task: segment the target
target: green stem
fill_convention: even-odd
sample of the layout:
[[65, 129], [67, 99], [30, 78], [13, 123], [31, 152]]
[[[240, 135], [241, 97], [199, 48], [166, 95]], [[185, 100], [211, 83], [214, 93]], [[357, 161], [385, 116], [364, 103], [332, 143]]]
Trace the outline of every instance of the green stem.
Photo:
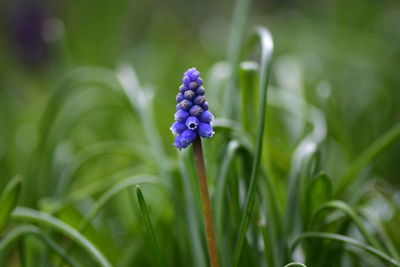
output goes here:
[[201, 201], [202, 205], [206, 231], [207, 244], [210, 262], [211, 267], [218, 267], [219, 265], [218, 253], [217, 248], [213, 222], [212, 213], [208, 189], [206, 173], [203, 154], [201, 141], [200, 137], [197, 137], [193, 144], [194, 152], [194, 156], [199, 183]]

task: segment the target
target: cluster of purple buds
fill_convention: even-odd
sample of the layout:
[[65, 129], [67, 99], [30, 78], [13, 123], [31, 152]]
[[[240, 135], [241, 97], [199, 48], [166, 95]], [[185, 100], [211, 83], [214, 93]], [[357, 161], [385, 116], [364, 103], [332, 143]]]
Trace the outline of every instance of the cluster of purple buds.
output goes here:
[[205, 98], [205, 88], [202, 86], [203, 82], [198, 71], [194, 67], [187, 70], [183, 75], [182, 84], [179, 88], [179, 92], [176, 97], [177, 103], [175, 117], [175, 121], [170, 128], [173, 134], [177, 135], [173, 144], [175, 146], [180, 149], [186, 148], [190, 144], [197, 138], [197, 135], [204, 138], [209, 138], [213, 136], [214, 132], [211, 125], [214, 116], [208, 111], [208, 103]]

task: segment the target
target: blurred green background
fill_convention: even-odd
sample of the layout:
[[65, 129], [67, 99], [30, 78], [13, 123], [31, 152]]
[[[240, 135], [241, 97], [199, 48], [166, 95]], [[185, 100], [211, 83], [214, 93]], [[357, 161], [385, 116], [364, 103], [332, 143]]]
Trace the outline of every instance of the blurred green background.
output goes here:
[[[80, 66], [102, 66], [113, 69], [123, 62], [132, 63], [143, 84], [152, 84], [156, 92], [157, 114], [167, 114], [161, 118], [157, 116], [159, 127], [166, 144], [172, 142], [168, 127], [174, 111], [170, 102], [161, 100], [172, 99], [176, 92], [180, 75], [185, 69], [194, 65], [204, 72], [216, 62], [226, 58], [229, 30], [234, 5], [232, 1], [90, 1], [71, 2], [65, 1], [3, 1], [1, 11], [2, 22], [0, 43], [1, 59], [1, 138], [0, 147], [1, 185], [17, 173], [26, 174], [26, 166], [37, 143], [38, 122], [55, 83], [72, 70]], [[275, 43], [275, 79], [286, 83], [279, 86], [290, 86], [307, 91], [307, 99], [313, 103], [318, 93], [332, 95], [326, 108], [332, 122], [332, 135], [348, 147], [341, 157], [350, 158], [362, 150], [376, 137], [400, 119], [400, 77], [398, 73], [400, 61], [400, 5], [398, 1], [289, 1], [253, 1], [250, 10], [247, 25], [262, 24], [271, 29]], [[399, 144], [378, 163], [379, 174], [395, 183], [398, 179]], [[131, 124], [131, 133], [126, 132], [128, 138], [138, 134], [138, 125]], [[83, 126], [75, 131], [81, 131], [82, 136], [92, 128]], [[93, 142], [92, 137], [81, 141], [86, 144]], [[102, 121], [110, 126], [114, 120]], [[108, 133], [95, 132], [99, 137]]]
[[[183, 72], [194, 65], [203, 75], [206, 88], [211, 91], [212, 67], [227, 58], [235, 1], [168, 1], [142, 0], [18, 1], [1, 1], [0, 17], [0, 190], [18, 173], [24, 179], [19, 204], [53, 213], [56, 205], [67, 205], [57, 216], [73, 226], [108, 186], [109, 178], [143, 173], [157, 175], [159, 169], [171, 171], [174, 176], [172, 183], [180, 193], [183, 186], [176, 171], [179, 164], [169, 129], [175, 110], [174, 98]], [[375, 140], [400, 121], [400, 1], [372, 0], [334, 1], [257, 0], [251, 2], [245, 28], [245, 40], [254, 25], [263, 25], [272, 32], [275, 50], [271, 74], [271, 87], [301, 94], [306, 102], [322, 110], [327, 123], [327, 137], [320, 149], [320, 166], [331, 178], [333, 184], [351, 162]], [[93, 228], [90, 237], [116, 265], [123, 266], [133, 262], [140, 266], [146, 266], [150, 256], [146, 252], [146, 239], [140, 220], [135, 219], [126, 203], [127, 196], [122, 196], [107, 207], [96, 223], [98, 236]], [[268, 112], [263, 161], [272, 175], [278, 178], [278, 195], [282, 195], [290, 170], [292, 154], [309, 126], [271, 106]], [[114, 82], [108, 73], [121, 74], [127, 66], [133, 66], [145, 91], [153, 92], [154, 129], [160, 136], [165, 162], [161, 164], [146, 143], [149, 137], [138, 110], [132, 111], [127, 101], [96, 81]], [[389, 187], [397, 210], [400, 206], [400, 142], [395, 142], [361, 173], [362, 180], [375, 179]], [[180, 220], [186, 212], [176, 209], [174, 195], [162, 193], [159, 189], [143, 186], [158, 232], [164, 232], [161, 243], [168, 247], [168, 231], [175, 220]], [[84, 192], [78, 204], [68, 205], [63, 202], [72, 193], [83, 188], [91, 188], [97, 193]], [[225, 116], [217, 98], [209, 97], [210, 107], [218, 119]], [[168, 266], [186, 266], [191, 260], [189, 255], [168, 260]], [[75, 163], [97, 149], [107, 152], [89, 160], [75, 169]], [[179, 253], [185, 245], [185, 238], [170, 247], [167, 254]], [[216, 176], [219, 155], [215, 154], [209, 164], [211, 176]], [[215, 152], [210, 147], [224, 142], [217, 138], [206, 142], [206, 154]], [[400, 230], [392, 230], [395, 244], [400, 247]], [[72, 80], [94, 80], [74, 86]], [[64, 183], [62, 178], [72, 172], [74, 178]], [[127, 251], [119, 258], [118, 251], [126, 246]], [[137, 228], [129, 226], [133, 220]]]

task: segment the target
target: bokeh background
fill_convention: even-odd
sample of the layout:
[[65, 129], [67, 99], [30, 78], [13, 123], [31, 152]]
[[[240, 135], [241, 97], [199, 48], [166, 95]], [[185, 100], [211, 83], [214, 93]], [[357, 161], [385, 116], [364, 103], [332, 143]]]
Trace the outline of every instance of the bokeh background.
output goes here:
[[[59, 211], [58, 217], [73, 225], [108, 186], [108, 177], [141, 173], [156, 174], [161, 163], [173, 172], [178, 166], [176, 149], [171, 145], [173, 138], [169, 130], [175, 108], [174, 99], [183, 71], [195, 65], [203, 75], [207, 90], [207, 81], [211, 79], [210, 71], [215, 64], [227, 60], [231, 28], [235, 2], [226, 0], [217, 1], [105, 0], [60, 1], [18, 0], [8, 1], [2, 0], [0, 11], [0, 190], [14, 175], [21, 174], [24, 181], [19, 204], [25, 206], [52, 212], [70, 193], [82, 188], [103, 187], [94, 194], [89, 193], [76, 204]], [[400, 121], [400, 2], [395, 0], [315, 1], [276, 0], [266, 1], [256, 0], [250, 4], [244, 38], [248, 36], [253, 25], [264, 25], [273, 34], [275, 51], [271, 74], [271, 86], [299, 93], [310, 103], [321, 109], [327, 121], [328, 137], [320, 151], [322, 168], [331, 178], [334, 184], [349, 163], [376, 139]], [[134, 216], [126, 203], [127, 196], [122, 196], [106, 207], [97, 222], [98, 233], [108, 233], [97, 237], [94, 229], [88, 234], [116, 265], [123, 266], [133, 262], [146, 267], [150, 255], [146, 252], [146, 239], [141, 221]], [[133, 67], [144, 89], [154, 94], [152, 104], [155, 120], [154, 129], [160, 137], [162, 149], [166, 154], [165, 163], [158, 162], [144, 140], [149, 139], [138, 111], [133, 110], [119, 97], [95, 83], [81, 83], [75, 91], [69, 83], [69, 79], [110, 80], [105, 73], [122, 73], [128, 65]], [[280, 179], [282, 193], [288, 177], [292, 153], [308, 126], [271, 108], [268, 114], [265, 139], [269, 171]], [[392, 189], [391, 195], [400, 205], [400, 142], [395, 142], [364, 170], [368, 179], [376, 179]], [[170, 225], [186, 213], [172, 205], [171, 196], [161, 193], [155, 188], [143, 186], [159, 232], [168, 233]], [[88, 161], [74, 170], [74, 161], [99, 147], [109, 152]], [[225, 116], [219, 103], [211, 98], [209, 102], [217, 118]], [[180, 256], [176, 262], [171, 255], [169, 266], [184, 265], [191, 261], [189, 256]], [[184, 239], [171, 246], [169, 254], [178, 253], [185, 244]], [[393, 241], [400, 247], [400, 231], [393, 230]], [[60, 182], [67, 171], [74, 173], [70, 182]], [[131, 253], [125, 253], [119, 258], [117, 251], [126, 246]], [[164, 233], [161, 244], [168, 245], [168, 237]], [[217, 162], [210, 162], [210, 170], [216, 169]], [[33, 251], [32, 256], [35, 260], [41, 253]], [[175, 186], [182, 186], [177, 177]], [[221, 144], [218, 139], [210, 145]], [[128, 240], [135, 238], [135, 245]]]

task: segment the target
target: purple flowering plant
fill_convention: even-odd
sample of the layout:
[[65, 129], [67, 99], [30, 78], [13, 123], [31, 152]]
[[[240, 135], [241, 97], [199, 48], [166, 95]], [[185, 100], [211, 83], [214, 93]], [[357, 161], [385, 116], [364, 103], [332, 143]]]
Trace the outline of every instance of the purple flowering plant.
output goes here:
[[199, 136], [205, 138], [209, 138], [213, 136], [214, 132], [212, 126], [213, 115], [208, 110], [208, 103], [204, 95], [205, 91], [202, 80], [200, 77], [200, 72], [194, 67], [189, 69], [184, 73], [181, 86], [179, 88], [179, 92], [176, 97], [177, 106], [176, 107], [176, 112], [174, 117], [175, 121], [172, 125], [170, 129], [174, 135], [176, 135], [173, 145], [180, 149], [180, 150], [185, 148], [193, 142]]

